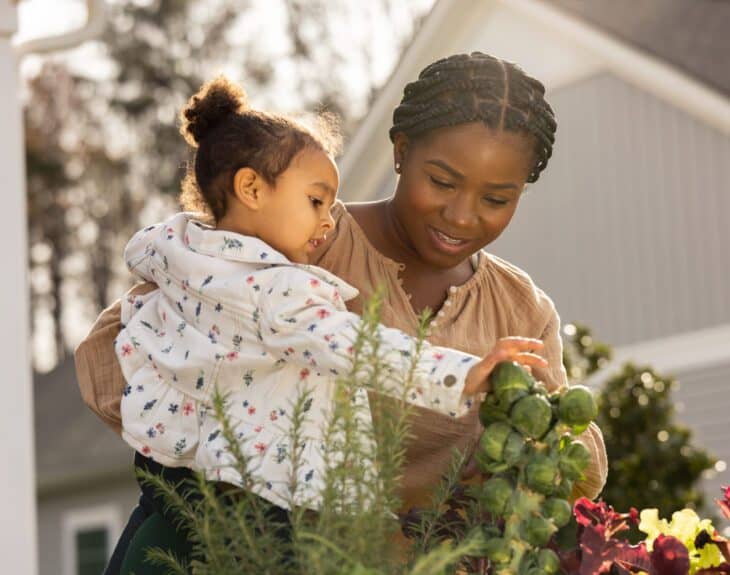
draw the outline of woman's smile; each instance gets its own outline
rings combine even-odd
[[[471,239],[460,237],[446,233],[434,227],[427,225],[428,234],[435,249],[451,255],[466,251],[469,247],[472,241]]]

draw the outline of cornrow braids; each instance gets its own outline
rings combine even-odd
[[[469,54],[458,54],[436,61],[422,70],[417,80],[406,85],[403,97],[393,114],[393,124],[389,133],[392,142],[399,132],[413,139],[424,135],[434,129],[474,122],[481,122],[491,129],[526,133],[534,138],[534,162],[527,181],[536,182],[552,154],[557,125],[552,108],[544,98],[545,88],[539,81],[529,76],[516,65],[479,52]]]

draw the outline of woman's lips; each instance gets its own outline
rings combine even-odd
[[[454,254],[462,252],[466,246],[470,244],[472,240],[453,237],[430,226],[427,226],[428,234],[434,247],[440,251],[449,254]]]

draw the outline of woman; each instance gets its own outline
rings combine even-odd
[[[415,335],[418,315],[426,307],[436,311],[427,340],[484,357],[491,349],[496,359],[510,359],[510,351],[499,339],[515,335],[542,339],[549,368],[533,371],[551,390],[566,386],[567,380],[561,357],[560,321],[552,302],[520,269],[481,250],[500,236],[512,219],[525,185],[536,181],[551,155],[556,124],[541,84],[516,66],[481,53],[451,56],[427,66],[416,81],[407,85],[390,130],[397,183],[392,198],[348,206],[337,204],[332,212],[338,226],[316,253],[312,262],[336,274],[360,290],[361,296],[347,305],[351,311],[360,312],[362,304],[378,285],[385,284],[387,293],[382,309],[382,323]],[[477,410],[457,420],[425,409],[414,408],[402,484],[404,509],[423,504],[447,468],[454,448],[464,448],[481,433]],[[118,429],[118,405],[123,383],[111,344],[120,326],[118,305],[105,311],[77,352],[77,367],[83,398],[107,423]],[[597,496],[606,480],[607,465],[602,435],[593,425],[581,437],[593,454],[593,463],[573,495]],[[115,573],[114,566],[138,520],[145,518],[150,498],[143,495],[140,507],[134,512],[107,573]]]

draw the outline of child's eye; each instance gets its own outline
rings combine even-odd
[[[434,184],[439,187],[448,189],[452,189],[454,186],[450,183],[436,178],[432,176],[429,176],[429,177],[433,184]]]
[[[317,208],[322,205],[323,205],[323,201],[315,197],[309,196],[310,201],[315,208]]]

